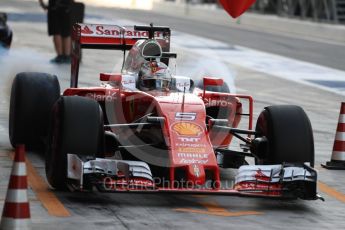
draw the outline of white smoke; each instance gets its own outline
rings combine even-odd
[[[226,61],[226,60],[221,58],[223,53],[233,48],[221,42],[200,37],[180,32],[173,31],[172,40],[172,51],[178,53],[177,66],[177,74],[191,77],[196,82],[200,80],[205,76],[210,77],[222,78],[228,85],[231,93],[236,93],[235,81],[236,73]]]

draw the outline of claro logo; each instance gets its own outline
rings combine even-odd
[[[115,91],[114,93],[109,92],[108,94],[103,94],[91,93],[87,93],[85,96],[89,98],[93,99],[97,101],[112,101],[116,100],[116,95]]]
[[[229,101],[222,99],[215,99],[205,98],[205,106],[210,107],[210,106],[225,107],[232,105],[233,104]]]

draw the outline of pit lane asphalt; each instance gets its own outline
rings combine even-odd
[[[297,229],[342,229],[344,224],[344,203],[322,191],[319,192],[326,198],[326,202],[316,201],[286,201],[215,196],[166,195],[158,194],[145,195],[141,194],[116,194],[53,192],[70,213],[70,217],[58,217],[50,215],[31,188],[29,194],[33,224],[32,229],[166,229],[188,229],[192,228],[203,229],[286,229],[290,228]],[[264,106],[272,104],[296,104],[302,106],[308,114],[313,125],[316,148],[316,159],[317,165],[329,160],[331,152],[338,116],[340,103],[344,97],[335,94],[256,72],[233,65],[227,64],[229,68],[236,70],[238,74],[236,82],[238,92],[251,94],[255,100],[255,114],[259,113]],[[11,151],[7,136],[8,110],[8,93],[11,79],[17,71],[31,70],[57,73],[63,89],[69,85],[69,67],[65,66],[57,67],[49,64],[47,60],[53,55],[50,39],[45,36],[46,25],[38,20],[38,22],[22,21],[10,22],[16,35],[13,45],[13,54],[18,61],[1,63],[2,76],[1,85],[0,142],[1,146],[0,157],[0,212],[1,212],[12,161],[7,156]],[[107,51],[85,51],[81,72],[81,84],[86,85],[93,85],[98,81],[98,72],[112,70],[113,64],[107,65],[111,59],[118,69],[121,64],[121,54]],[[319,180],[337,190],[345,195],[345,173],[341,171],[328,171],[316,166],[319,170]],[[39,9],[35,9],[37,5],[29,2],[0,0],[1,6],[12,7],[13,12],[29,12],[40,13]],[[37,172],[45,179],[43,154],[29,152],[27,156]],[[183,53],[181,58],[193,60],[193,53]],[[100,8],[97,14],[102,15],[109,11]],[[257,212],[256,215],[249,215],[245,211]],[[233,172],[222,172],[230,177]],[[240,212],[240,216],[232,216],[231,214]],[[129,12],[120,10],[118,12]]]

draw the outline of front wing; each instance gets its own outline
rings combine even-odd
[[[68,185],[73,190],[84,190],[94,186],[101,192],[153,192],[176,193],[205,194],[259,197],[282,198],[299,198],[309,200],[322,199],[317,193],[316,189],[317,177],[316,171],[307,165],[246,165],[240,167],[236,176],[235,181],[221,181],[221,189],[215,189],[211,180],[204,186],[188,185],[188,183],[180,184],[176,187],[176,182],[172,183],[159,183],[165,186],[157,186],[156,179],[152,174],[149,166],[145,162],[117,160],[98,158],[84,162],[76,154],[68,154],[67,161],[68,165],[67,169]]]

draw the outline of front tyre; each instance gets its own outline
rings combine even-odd
[[[259,157],[256,162],[259,164],[271,164],[294,163],[302,163],[309,162],[312,167],[314,166],[314,145],[313,134],[311,124],[309,119],[304,111],[301,107],[292,105],[281,105],[277,106],[269,106],[264,109],[259,116],[256,126],[257,138],[265,139],[255,153]]]
[[[55,104],[52,111],[52,118],[49,132],[47,149],[45,162],[46,166],[46,173],[49,184],[56,189],[61,190],[66,189],[67,173],[67,153],[76,154],[82,159],[91,159],[102,154],[104,135],[103,126],[103,117],[101,109],[98,103],[92,99],[76,96],[63,96]]]
[[[10,102],[9,125],[9,136],[11,144],[14,148],[18,144],[25,144],[29,148],[34,148],[42,145],[47,135],[50,112],[55,102],[60,96],[60,86],[57,77],[46,73],[23,72],[16,75],[13,81],[12,85]]]

